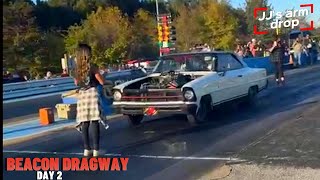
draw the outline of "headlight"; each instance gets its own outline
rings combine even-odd
[[[114,100],[117,101],[121,100],[122,95],[119,91],[115,91],[113,95]]]
[[[195,98],[194,92],[191,90],[187,90],[183,92],[185,93],[183,95],[185,99],[190,101],[191,100]]]

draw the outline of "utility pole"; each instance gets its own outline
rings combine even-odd
[[[158,0],[156,0],[156,12],[158,18],[159,13]]]

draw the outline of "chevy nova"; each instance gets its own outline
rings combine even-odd
[[[161,57],[152,74],[141,78],[126,82],[113,88],[114,107],[123,114],[129,116],[129,123],[136,125],[140,124],[144,116],[149,116],[161,113],[180,113],[185,114],[190,123],[195,124],[202,122],[208,119],[208,114],[211,110],[213,106],[244,97],[247,101],[252,101],[258,92],[267,87],[268,82],[266,76],[267,74],[265,69],[252,68],[248,67],[245,63],[234,54],[227,52],[213,51],[215,52],[201,52],[172,54]]]

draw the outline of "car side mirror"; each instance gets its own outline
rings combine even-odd
[[[227,68],[225,66],[223,67],[218,71],[218,75],[221,76],[225,76],[226,72],[227,72]]]

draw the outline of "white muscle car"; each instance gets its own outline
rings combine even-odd
[[[123,83],[113,88],[114,107],[123,114],[129,116],[129,121],[132,125],[136,125],[140,124],[144,116],[149,116],[161,113],[184,113],[190,123],[196,124],[206,120],[210,111],[213,106],[243,97],[249,100],[253,100],[256,94],[263,89],[267,87],[268,83],[265,69],[252,68],[248,67],[245,63],[234,54],[227,52],[213,51],[215,52],[206,52],[186,53],[172,54],[160,57],[158,64],[154,68],[153,73],[147,76]]]

